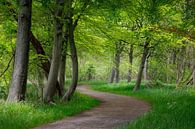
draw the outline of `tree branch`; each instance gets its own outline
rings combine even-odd
[[[5,69],[0,75],[1,78],[6,72],[9,68],[12,61],[14,57],[14,53],[8,63],[7,67]]]
[[[190,40],[195,41],[195,30],[186,30],[175,27],[155,27],[151,30],[155,31],[159,30],[163,30],[165,32],[177,34],[177,35],[188,38]]]
[[[77,17],[73,24],[73,29],[74,31],[77,25],[78,25],[78,21],[79,21],[84,12],[87,8],[89,4],[89,0],[87,0],[84,4],[82,8],[81,7],[81,12],[80,13]]]

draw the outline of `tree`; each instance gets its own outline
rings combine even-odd
[[[40,57],[46,57],[46,53],[41,42],[40,42],[32,31],[30,31],[30,40],[36,52],[39,56],[38,56],[40,59],[42,67],[41,67],[44,71],[45,76],[48,80],[48,77],[50,69],[51,63],[49,59],[47,58],[44,59],[44,60]],[[5,3],[6,7],[7,5],[8,11],[15,20],[18,21],[17,14],[14,8],[13,9],[13,4],[11,2],[7,1]],[[63,95],[63,90],[62,92],[60,82],[57,82],[56,85],[56,90],[58,91],[59,97],[62,97]]]
[[[124,45],[122,41],[117,41],[115,44],[115,50],[114,59],[113,63],[114,65],[112,69],[110,80],[110,83],[114,83],[113,82],[115,78],[115,82],[118,83],[119,83],[120,78],[119,77],[120,71],[119,67],[120,69],[120,62],[121,54],[124,48]]]
[[[69,0],[68,3],[68,17],[69,17],[68,21],[69,29],[68,27],[69,33],[69,42],[71,54],[72,66],[72,81],[71,86],[70,86],[65,94],[62,99],[65,100],[70,100],[73,94],[76,89],[77,84],[78,80],[78,60],[77,51],[75,43],[74,35],[74,31],[78,21],[76,19],[76,22],[73,21],[73,10],[72,5],[73,1],[71,0]]]
[[[131,82],[132,78],[132,72],[133,58],[133,44],[131,44],[130,47],[129,54],[128,52],[129,60],[129,64],[130,66],[129,67],[127,79],[127,82]]]
[[[62,18],[63,14],[64,2],[66,1],[62,0],[56,0],[56,6],[54,20],[54,31],[55,29],[54,36],[54,41],[52,55],[52,60],[49,75],[47,83],[45,87],[44,95],[43,97],[44,101],[48,103],[49,102],[53,101],[53,97],[55,93],[55,86],[57,82],[58,71],[59,69],[60,63],[61,51],[60,52],[62,45],[62,37],[63,31],[62,33],[63,25]]]
[[[31,18],[32,4],[32,0],[20,0],[19,3],[20,8],[18,18],[18,26],[16,46],[15,56],[14,67],[12,78],[11,87],[10,85],[9,94],[7,100],[9,102],[20,101],[25,99],[26,88],[27,78],[28,69],[29,51],[30,34],[31,22]]]
[[[137,74],[137,79],[134,89],[134,91],[136,91],[140,89],[140,86],[142,78],[143,71],[146,60],[149,53],[149,50],[150,40],[147,38],[145,42],[143,47],[144,47],[143,53],[142,56],[140,65],[138,75]]]

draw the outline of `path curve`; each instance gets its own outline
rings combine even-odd
[[[90,89],[89,87],[85,86],[80,86],[76,88],[82,93],[86,94],[95,98],[103,102],[97,107],[87,111],[82,112],[82,113],[72,117],[66,118],[62,120],[52,123],[35,128],[36,129],[108,129],[117,128],[117,127],[132,121],[136,119],[138,116],[142,115],[146,112],[149,111],[150,107],[149,104],[143,101],[130,97],[108,93],[99,92],[91,90]]]

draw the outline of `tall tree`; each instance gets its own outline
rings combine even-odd
[[[62,97],[64,95],[65,91],[64,84],[65,86],[65,79],[66,67],[67,53],[68,39],[68,27],[67,30],[65,33],[64,40],[62,46],[63,46],[62,48],[61,57],[59,71],[58,76],[58,80],[60,88],[60,92],[62,93]]]
[[[53,97],[55,93],[55,86],[57,82],[58,72],[60,64],[61,50],[63,38],[62,37],[63,25],[62,16],[63,16],[64,2],[66,1],[62,0],[56,0],[56,6],[54,20],[54,41],[52,55],[52,60],[49,74],[47,83],[46,84],[43,98],[45,102],[48,102],[53,101]]]
[[[149,46],[150,42],[148,38],[147,38],[145,42],[143,48],[144,46],[144,48],[142,56],[140,65],[139,70],[137,77],[136,83],[134,89],[134,91],[136,91],[140,89],[140,85],[141,83],[143,71],[145,63],[146,60],[149,53]]]
[[[131,44],[130,47],[129,54],[128,52],[129,62],[129,67],[127,79],[127,82],[131,82],[132,78],[132,72],[133,58],[133,44]]]
[[[18,22],[18,26],[17,37],[16,46],[15,57],[14,68],[13,72],[11,85],[10,87],[8,96],[7,101],[9,102],[20,101],[25,99],[26,86],[27,80],[28,67],[29,55],[29,48],[30,36],[31,20],[32,4],[32,0],[20,0],[19,2],[20,10],[19,8]]]
[[[73,6],[74,2],[73,0],[69,0],[67,1],[68,7],[68,19],[69,29],[68,27],[69,33],[69,42],[71,55],[72,67],[72,81],[70,86],[63,97],[62,100],[66,101],[67,100],[69,101],[73,95],[76,89],[78,81],[78,60],[77,49],[75,41],[75,37],[74,33],[80,19],[84,14],[84,12],[88,7],[90,3],[90,0],[85,0],[87,1],[82,2],[83,4],[79,10],[78,13],[74,13],[76,12],[76,6],[74,9]],[[75,15],[76,19],[74,21],[74,17]]]
[[[76,20],[74,23],[73,18],[74,15],[72,5],[73,1],[71,0],[69,0],[68,3],[69,10],[68,8],[69,22],[68,20],[69,24],[69,41],[71,54],[72,66],[72,81],[71,86],[70,86],[65,94],[62,99],[65,100],[70,100],[73,94],[76,89],[77,84],[78,80],[78,59],[76,46],[74,36],[74,31],[78,21]]]
[[[120,66],[120,61],[122,50],[123,52],[124,44],[121,42],[123,41],[117,41],[115,44],[115,52],[114,59],[113,63],[114,65],[112,69],[110,80],[110,83],[114,83],[113,82],[115,78],[115,82],[118,83],[119,83],[120,78],[119,73],[120,75],[120,68],[119,70]]]

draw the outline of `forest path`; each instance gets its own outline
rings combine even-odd
[[[90,87],[84,86],[81,86],[77,87],[77,90],[82,93],[93,97],[101,101],[101,104],[97,107],[87,111],[85,111],[79,114],[72,117],[66,118],[62,120],[52,123],[47,124],[36,128],[34,129],[109,129],[116,128],[122,125],[132,121],[136,119],[138,116],[142,115],[146,112],[149,111],[150,107],[149,104],[143,101],[130,97],[112,94],[110,93],[106,93],[94,91],[89,88]]]

